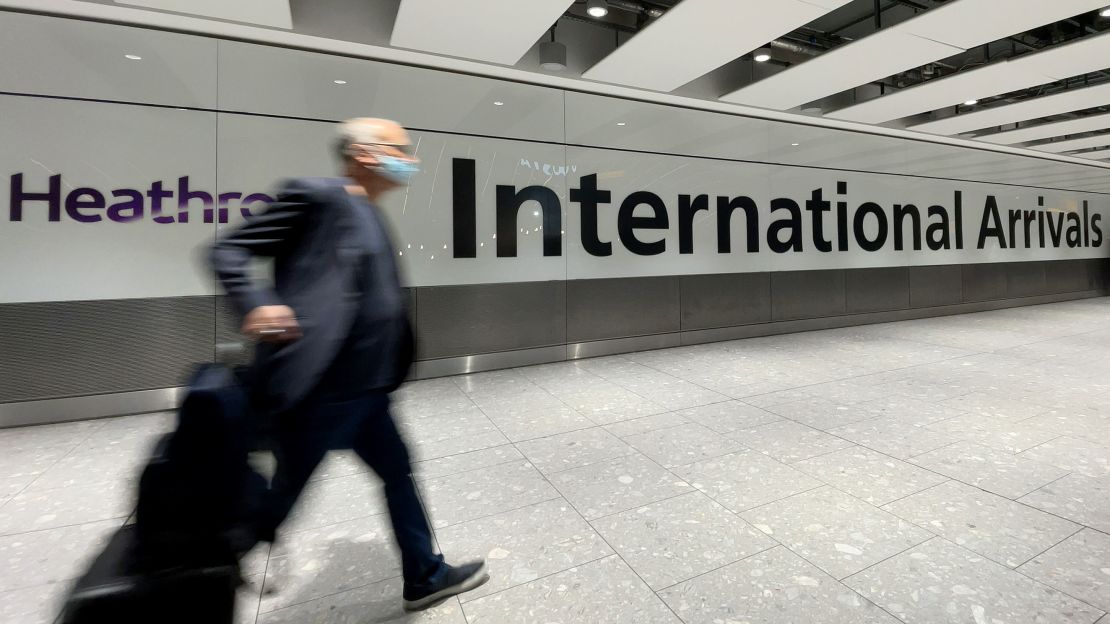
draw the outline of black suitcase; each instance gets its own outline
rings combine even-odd
[[[233,621],[236,587],[241,583],[238,560],[255,542],[251,526],[266,487],[265,479],[251,469],[247,456],[252,444],[250,410],[242,384],[228,368],[208,364],[197,371],[178,413],[177,428],[158,443],[139,481],[135,523],[119,530],[73,589],[61,617],[62,624],[121,624],[163,622],[174,624],[221,624]]]
[[[239,579],[238,565],[178,568],[156,570],[144,569],[136,550],[138,539],[135,525],[126,525],[118,531],[73,588],[60,619],[61,624],[150,624],[156,622],[170,624],[232,624],[234,617],[235,594]]]

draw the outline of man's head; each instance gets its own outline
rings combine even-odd
[[[407,184],[409,179],[418,169],[419,160],[413,154],[411,141],[405,129],[394,121],[371,118],[355,118],[341,123],[338,128],[339,136],[337,148],[344,164],[346,174],[365,186],[370,185],[384,190]]]

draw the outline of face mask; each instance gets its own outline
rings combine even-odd
[[[413,177],[420,169],[418,164],[414,162],[385,155],[377,155],[378,163],[375,168],[377,172],[393,182],[400,185],[408,185]]]

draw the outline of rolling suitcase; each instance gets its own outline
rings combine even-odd
[[[139,553],[136,525],[127,525],[116,532],[108,544],[73,588],[60,619],[62,624],[148,624],[154,622],[170,624],[232,624],[234,617],[235,594],[239,576],[238,565],[180,567],[157,570],[143,569]]]
[[[235,593],[240,581],[238,560],[254,542],[251,521],[265,489],[265,480],[250,468],[247,455],[252,445],[250,413],[244,389],[230,370],[219,365],[204,365],[197,371],[179,411],[176,430],[159,441],[140,479],[135,523],[119,529],[72,590],[60,619],[62,624],[231,623],[234,616]]]

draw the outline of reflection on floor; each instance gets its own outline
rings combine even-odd
[[[276,549],[250,555],[239,621],[264,623],[415,622],[443,624],[668,623],[1045,622],[1110,622],[1110,506],[1110,298],[980,314],[748,340],[533,367],[408,384],[395,399],[418,463],[415,469],[442,548],[454,560],[477,554],[489,558],[494,579],[480,590],[409,620],[401,615],[398,565],[376,479],[348,455],[335,455],[323,466]],[[129,515],[135,476],[152,440],[172,422],[165,414],[0,431],[0,622],[51,622],[58,599],[91,552]]]

